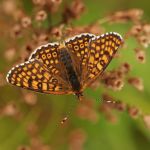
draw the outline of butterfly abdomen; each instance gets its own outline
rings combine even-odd
[[[72,87],[72,88],[75,92],[79,92],[80,90],[80,83],[77,76],[75,69],[74,69],[72,60],[70,55],[66,49],[64,48],[60,50],[60,59],[63,64],[65,67],[68,77],[68,79]]]

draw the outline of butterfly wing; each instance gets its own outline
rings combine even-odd
[[[65,70],[64,65],[62,65],[62,63],[59,58],[59,54],[60,48],[59,50],[60,44],[56,42],[57,43],[49,43],[45,45],[43,45],[38,48],[30,55],[29,60],[32,59],[36,59],[43,63],[45,67],[47,67],[51,75],[52,74],[54,76],[59,76],[59,78],[60,78],[69,84],[67,77],[67,73],[63,70]]]
[[[84,75],[85,75],[84,72],[86,72],[88,66],[87,66],[89,54],[89,42],[94,36],[95,38],[95,35],[87,33],[83,33],[83,34],[78,35],[68,39],[68,40],[65,41],[65,44],[68,49],[68,50],[71,55],[74,65],[75,68],[78,74],[78,76],[81,84],[83,78],[85,78]]]
[[[16,86],[31,90],[38,92],[50,94],[68,94],[72,93],[72,91],[70,87],[58,76],[53,76],[53,74],[51,74],[49,70],[43,63],[38,60],[34,59],[30,59],[30,60],[11,69],[8,73],[6,78],[8,82]]]
[[[100,36],[97,36],[91,39],[89,46],[90,55],[89,55],[87,72],[86,77],[83,81],[83,88],[84,88],[90,84],[92,82],[99,77],[99,75],[103,72],[114,56],[119,47],[123,44],[123,40],[121,36],[118,33],[112,32],[108,33],[107,33]]]

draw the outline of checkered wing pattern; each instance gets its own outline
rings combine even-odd
[[[119,47],[122,45],[123,41],[122,37],[118,34],[114,32],[110,32],[100,36],[96,36],[92,34],[86,33],[81,34],[68,39],[61,44],[57,43],[49,43],[46,45],[41,46],[34,51],[30,56],[28,61],[22,64],[18,65],[10,70],[7,75],[7,81],[12,84],[17,86],[39,92],[53,94],[71,94],[77,91],[73,91],[73,87],[78,87],[78,93],[82,93],[84,89],[97,79],[102,72],[103,72],[114,56]],[[65,63],[69,61],[61,61],[64,59],[70,59],[71,65]],[[66,53],[63,53],[63,59],[61,54],[65,49]],[[73,81],[78,81],[78,84]]]
[[[83,88],[89,85],[92,82],[103,72],[114,56],[119,47],[123,44],[123,40],[121,36],[119,34],[112,32],[108,33],[107,33],[100,36],[97,36],[91,39],[89,46],[89,50],[90,52],[88,61],[88,65],[86,78],[83,79],[84,85],[84,87]]]
[[[22,64],[18,65],[10,70],[7,75],[7,81],[13,85],[38,92],[50,94],[68,94],[72,93],[71,89],[59,76],[53,76],[53,74],[50,74],[50,72],[48,68],[41,62],[38,60],[34,59],[30,59],[30,60]]]
[[[87,67],[88,67],[87,65],[90,52],[89,49],[89,43],[92,38],[96,36],[95,35],[87,33],[83,33],[83,34],[78,35],[68,39],[68,40],[65,41],[66,46],[68,49],[72,57],[72,59],[74,63],[74,67],[76,68],[78,75],[79,79],[82,85],[83,78],[84,79],[86,74],[84,73],[87,72]]]

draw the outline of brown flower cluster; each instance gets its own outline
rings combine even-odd
[[[69,136],[69,150],[83,150],[83,146],[86,140],[86,133],[81,129],[76,129],[72,131]]]
[[[119,68],[112,71],[103,72],[105,73],[102,75],[102,83],[104,83],[104,85],[108,88],[110,88],[114,90],[121,90],[124,85],[124,80],[126,76],[130,70],[131,68],[130,64],[129,64],[126,62],[122,64],[121,63],[120,67],[117,67]]]
[[[131,36],[135,37],[138,43],[145,48],[147,48],[150,44],[150,24],[146,23],[142,23],[140,22],[138,23],[137,23],[131,27],[131,28],[127,34],[128,37]]]
[[[82,0],[74,0],[68,8],[67,6],[63,14],[63,21],[67,23],[68,22],[69,22],[73,19],[78,19],[81,15],[82,13],[85,9],[84,2],[83,4]]]
[[[128,80],[129,85],[130,84],[138,90],[141,91],[145,90],[144,89],[143,80],[141,78],[135,77],[130,77]]]
[[[143,119],[148,129],[149,128],[150,130],[150,115],[145,115],[144,114]]]
[[[146,54],[145,50],[137,48],[136,47],[135,52],[137,61],[141,63],[145,63],[146,61]]]
[[[18,120],[22,119],[22,111],[21,113],[20,109],[15,102],[16,101],[13,101],[6,103],[4,106],[0,107],[0,116],[10,117],[15,118],[13,119],[20,121]]]
[[[121,22],[122,23],[130,21],[135,22],[137,22],[142,18],[143,12],[141,9],[128,9],[130,10],[120,11],[115,12],[108,16],[109,21],[114,23],[115,22],[119,22],[120,23]]]
[[[82,102],[81,100],[77,107],[76,112],[77,116],[81,117],[80,118],[88,120],[94,123],[96,123],[99,119],[98,114],[95,109],[94,106],[94,100],[86,99],[85,98]]]
[[[116,110],[121,112],[123,111],[127,111],[129,115],[133,118],[137,118],[140,114],[141,116],[141,113],[139,109],[134,106],[131,106],[123,102],[124,101],[117,100],[113,97],[107,93],[104,93],[102,96],[102,104],[100,106],[100,112],[104,113],[104,114],[109,121],[114,123],[115,122],[117,121],[117,117],[116,116],[113,112],[113,110]]]

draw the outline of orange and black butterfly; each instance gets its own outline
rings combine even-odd
[[[66,40],[62,43],[48,43],[47,45],[43,45],[36,49],[31,55],[27,61],[23,63],[12,68],[8,73],[6,78],[8,82],[16,86],[31,90],[38,92],[50,94],[74,94],[78,96],[79,99],[83,93],[84,89],[97,79],[100,75],[105,69],[112,59],[114,55],[118,49],[123,43],[123,39],[119,34],[114,32],[110,32],[99,36],[96,36],[92,34],[86,33],[81,34],[73,37]]]

